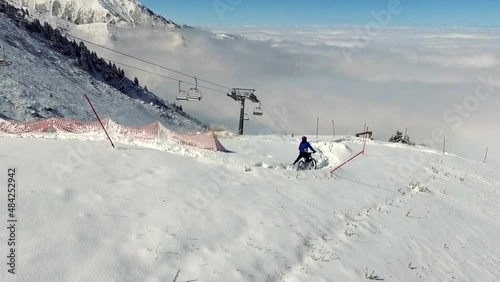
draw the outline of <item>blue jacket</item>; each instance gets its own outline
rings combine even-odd
[[[306,142],[301,142],[299,146],[299,150],[301,153],[306,151],[305,150],[309,148],[311,150],[315,153],[317,152],[312,148],[312,147],[309,142],[305,141]]]

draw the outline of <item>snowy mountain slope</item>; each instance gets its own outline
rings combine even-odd
[[[122,124],[137,125],[142,125],[159,120],[166,125],[177,130],[200,130],[205,127],[198,121],[191,118],[171,105],[140,88],[132,88],[123,81],[124,89],[120,91],[104,82],[104,78],[91,75],[77,66],[74,60],[55,51],[49,46],[51,43],[25,31],[20,29],[2,13],[0,13],[0,45],[4,46],[8,60],[13,62],[12,66],[0,68],[0,110],[2,117],[17,120],[28,120],[56,116],[79,120],[90,120],[94,118],[92,113],[83,95],[88,94],[94,101],[99,111],[103,117],[110,117]]]
[[[227,40],[231,39],[232,40],[238,40],[238,38],[236,36],[225,33],[214,33],[214,37],[221,39]]]
[[[418,147],[412,148],[384,143],[369,142],[365,154],[329,177],[328,169],[363,147],[359,139],[353,138],[338,143],[326,140],[312,143],[329,162],[325,170],[298,172],[258,164],[289,164],[296,156],[297,138],[270,136],[246,136],[220,140],[233,153],[228,154],[201,152],[197,158],[122,145],[115,149],[103,142],[0,138],[0,170],[6,172],[9,167],[15,167],[19,193],[16,214],[19,219],[17,259],[18,267],[16,277],[8,273],[4,263],[0,272],[0,281],[194,281],[365,281],[374,280],[395,281],[496,281],[500,275],[500,243],[497,238],[500,231],[500,175],[498,169]],[[0,231],[0,240],[6,242],[8,233]],[[0,202],[6,203],[6,192],[0,194]],[[7,183],[5,172],[0,178],[0,183]],[[5,222],[7,213],[1,213],[1,220]],[[244,166],[250,166],[251,170],[245,173]],[[7,253],[5,244],[1,251]]]
[[[19,0],[18,2],[33,15],[38,16],[53,16],[78,24],[106,23],[110,24],[133,25],[144,25],[167,28],[180,28],[177,24],[156,14],[136,0]]]

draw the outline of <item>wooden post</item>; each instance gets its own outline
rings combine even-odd
[[[443,148],[443,155],[445,154],[445,150],[446,146],[445,148],[446,144],[446,137],[444,137]]]
[[[334,140],[336,138],[335,129],[335,124],[333,119],[332,121],[333,130],[333,134]]]
[[[316,138],[318,141],[319,135],[319,117],[317,117],[317,125]]]
[[[486,160],[488,152],[489,147],[487,147],[484,159],[483,163],[485,164],[486,162]]]

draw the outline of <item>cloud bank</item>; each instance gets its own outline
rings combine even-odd
[[[497,144],[500,136],[498,131],[500,100],[500,36],[499,29],[486,29],[383,28],[376,36],[363,39],[357,26],[298,26],[294,27],[245,27],[209,28],[213,32],[222,32],[237,36],[238,40],[214,38],[208,31],[192,29],[168,32],[137,28],[118,31],[117,41],[106,41],[110,47],[229,87],[256,88],[256,94],[287,133],[315,135],[316,119],[320,118],[320,134],[332,134],[332,120],[335,120],[337,134],[353,134],[362,130],[365,122],[370,125],[376,139],[387,140],[395,131],[408,129],[409,135],[416,140],[430,139],[436,129],[442,130],[447,137],[447,147],[450,151],[481,162],[486,148],[490,146],[489,163],[500,164],[500,148]],[[239,114],[239,104],[222,93],[205,90],[203,100],[198,103],[183,103],[184,110],[207,123],[222,123],[236,131]],[[174,101],[178,86],[177,82],[125,68],[128,75],[138,77],[140,82],[163,99]],[[99,55],[191,82],[194,80],[114,54],[97,49]],[[268,114],[256,118],[273,132],[282,132]],[[245,133],[254,134],[265,132],[255,120],[251,119],[245,126]],[[442,140],[435,140],[433,146],[440,147]]]

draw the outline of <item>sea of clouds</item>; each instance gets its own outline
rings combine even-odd
[[[245,133],[258,134],[272,132],[315,136],[317,118],[319,118],[319,134],[332,135],[332,120],[335,120],[336,134],[352,134],[362,131],[364,123],[369,124],[375,139],[386,140],[398,130],[406,131],[415,142],[441,148],[445,135],[447,150],[481,162],[489,145],[489,162],[500,164],[499,132],[500,84],[500,28],[429,28],[379,27],[370,31],[366,26],[340,26],[306,26],[264,27],[260,26],[212,27],[168,31],[139,27],[114,30],[115,40],[109,40],[104,43],[116,49],[177,70],[229,87],[255,88],[257,95],[267,110],[263,117],[255,117],[265,128],[252,118],[245,124]],[[185,111],[209,124],[225,124],[233,130],[237,129],[240,105],[223,93],[203,89],[203,99],[199,102],[182,103]],[[137,76],[141,84],[159,96],[170,101],[175,101],[178,82],[131,69],[124,68],[129,76]],[[193,79],[119,55],[96,48],[99,55],[192,83]],[[221,39],[212,35],[220,33],[231,35],[236,39]],[[200,82],[200,86],[206,86],[227,92],[228,90]],[[250,114],[255,104],[247,103]],[[80,35],[90,37],[89,33],[80,30]],[[190,88],[186,83],[181,88]]]

